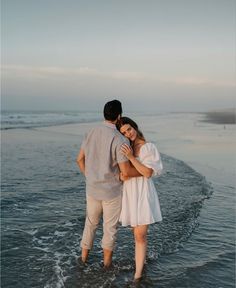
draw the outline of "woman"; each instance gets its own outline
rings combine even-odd
[[[122,226],[126,226],[130,225],[133,229],[135,244],[135,260],[136,268],[134,276],[134,282],[138,281],[142,278],[142,273],[146,257],[147,243],[147,237],[148,225],[162,220],[160,206],[158,196],[154,185],[150,177],[156,175],[160,175],[163,168],[159,152],[154,144],[145,141],[145,138],[134,121],[127,117],[122,117],[117,125],[117,129],[126,137],[130,140],[131,148],[125,144],[122,147],[122,152],[130,161],[136,169],[142,176],[130,178],[125,178],[121,173],[121,178],[124,182],[123,188],[122,209],[120,219]]]

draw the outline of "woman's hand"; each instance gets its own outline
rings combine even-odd
[[[125,144],[124,143],[121,147],[121,153],[126,156],[129,160],[133,157],[134,157],[133,155],[133,151],[131,147],[129,145]]]
[[[126,176],[123,175],[121,171],[120,174],[120,179],[121,181],[125,181],[130,179],[130,177]]]

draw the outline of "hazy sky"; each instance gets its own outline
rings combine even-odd
[[[235,106],[235,76],[235,55],[236,5],[234,0],[95,0],[2,0],[1,10],[2,16],[2,109],[25,109],[76,110],[87,109],[94,110],[109,100],[118,98],[128,110],[204,110],[212,108],[229,107]]]

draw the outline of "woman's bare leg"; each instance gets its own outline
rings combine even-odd
[[[135,243],[135,258],[136,268],[134,278],[135,279],[141,278],[144,265],[146,259],[147,243],[147,235],[148,225],[140,225],[133,228]]]

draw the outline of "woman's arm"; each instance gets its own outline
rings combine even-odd
[[[120,179],[123,181],[125,181],[126,180],[130,178],[128,177],[138,177],[142,176],[136,168],[131,165],[130,161],[128,161],[124,162],[118,163],[120,171],[122,175]],[[124,178],[125,180],[123,180]]]
[[[123,144],[121,148],[122,153],[126,156],[136,169],[140,174],[147,178],[149,178],[151,177],[153,173],[153,169],[148,167],[144,165],[137,159],[135,157],[133,154],[132,148],[128,145],[127,144]]]

